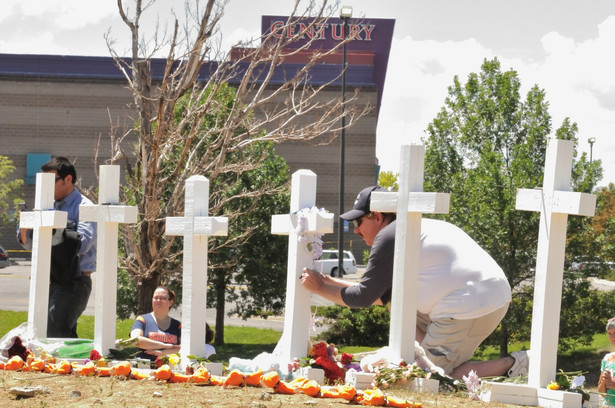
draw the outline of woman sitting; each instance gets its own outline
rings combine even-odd
[[[175,292],[165,286],[158,286],[155,291],[152,300],[153,311],[147,314],[138,316],[135,321],[131,329],[130,336],[139,340],[134,345],[142,350],[136,357],[149,359],[153,361],[159,356],[178,353],[180,349],[181,337],[181,322],[169,316],[169,311],[173,304],[176,298]]]

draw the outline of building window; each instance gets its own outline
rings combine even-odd
[[[41,166],[47,162],[51,159],[51,154],[42,153],[44,154],[36,153],[27,153],[26,175],[25,182],[29,185],[34,185],[36,182],[36,174],[41,171]]]

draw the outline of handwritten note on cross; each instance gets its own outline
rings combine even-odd
[[[52,233],[54,228],[65,228],[67,224],[67,212],[54,210],[55,173],[37,173],[36,178],[35,206],[33,211],[22,211],[20,215],[20,228],[33,229],[33,242],[27,328],[27,338],[47,338],[47,328],[51,257]]]
[[[79,207],[79,213],[80,221],[89,221],[98,223],[97,234],[97,264],[95,306],[94,348],[106,355],[113,346],[116,338],[117,271],[118,261],[118,231],[119,223],[135,223],[137,219],[137,206],[119,205],[120,166],[114,165],[100,165],[99,205],[83,205]]]
[[[287,278],[284,329],[276,350],[280,355],[282,364],[291,362],[295,357],[302,357],[307,356],[309,337],[311,293],[302,286],[300,280],[301,272],[304,267],[311,267],[313,262],[312,256],[304,246],[299,244],[296,229],[298,220],[294,213],[304,208],[312,208],[315,204],[317,176],[311,170],[299,170],[292,175],[292,184],[290,210],[291,214],[272,215],[272,234],[289,235]],[[321,234],[333,232],[333,214],[313,213],[308,217],[307,234],[317,233]]]
[[[183,366],[188,364],[187,355],[205,356],[206,323],[205,314],[207,303],[207,288],[208,236],[226,236],[228,231],[228,217],[208,217],[209,207],[209,180],[203,176],[196,175],[187,178],[185,188],[185,208],[183,217],[166,217],[166,234],[170,236],[184,236],[183,257],[182,320],[181,347],[180,352]]]
[[[591,194],[572,192],[570,184],[574,142],[562,140],[551,140],[547,148],[543,189],[519,189],[517,193],[517,203],[516,208],[520,210],[540,212],[540,218],[532,321],[531,344],[531,354],[528,378],[528,385],[535,387],[545,388],[549,382],[555,378],[563,273],[566,238],[567,219],[568,215],[594,216],[597,196]]]
[[[372,192],[369,210],[381,212],[397,212],[395,237],[394,266],[391,305],[390,332],[389,345],[393,359],[402,359],[411,365],[414,361],[414,351],[416,328],[416,317],[418,293],[421,222],[423,212],[441,214],[448,213],[450,198],[449,194],[441,193],[423,193],[424,157],[425,148],[421,145],[405,145],[401,147],[399,192]]]

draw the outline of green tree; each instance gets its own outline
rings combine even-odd
[[[450,192],[451,196],[450,214],[441,217],[461,227],[492,255],[505,272],[514,293],[509,311],[498,331],[489,339],[492,344],[499,344],[501,356],[508,353],[507,346],[510,341],[527,340],[529,336],[538,229],[538,213],[515,210],[516,192],[518,188],[534,188],[542,185],[546,145],[552,128],[545,91],[534,85],[522,101],[520,93],[521,84],[515,71],[502,72],[499,60],[484,60],[480,73],[471,73],[464,84],[455,76],[443,108],[427,128],[425,167],[425,191]],[[604,317],[595,315],[594,310],[573,308],[589,290],[588,284],[581,287],[568,279],[564,289],[560,338],[565,343],[567,339],[582,337],[586,339],[595,332],[595,327],[588,323]],[[601,172],[599,161],[589,164],[584,154],[576,161],[573,166],[573,190],[591,191]],[[555,132],[555,138],[576,141],[577,126],[567,118]],[[577,217],[570,217],[574,228],[568,232],[577,233],[585,221],[579,221]],[[587,324],[569,327],[567,322],[587,320]]]
[[[398,185],[398,178],[399,174],[391,171],[384,171],[379,173],[378,178],[378,185],[379,185],[392,191],[398,191],[399,186]]]
[[[11,221],[11,210],[16,210],[19,202],[23,201],[19,193],[20,189],[24,181],[21,179],[17,179],[9,180],[9,177],[15,169],[12,161],[8,157],[0,155],[0,225],[8,225]]]

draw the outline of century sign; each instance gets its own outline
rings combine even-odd
[[[298,35],[300,39],[304,39],[325,40],[329,38],[338,41],[344,38],[344,23],[314,23],[316,24],[302,23],[290,24],[283,30],[279,29],[285,26],[286,21],[277,20],[270,23],[269,30],[275,37],[280,38],[284,36],[288,38]],[[372,32],[376,26],[373,24],[351,24],[349,26],[349,37],[359,41],[372,41]]]

